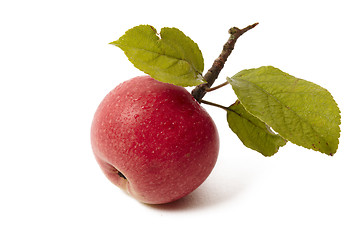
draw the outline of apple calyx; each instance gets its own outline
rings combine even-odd
[[[117,171],[117,173],[119,176],[120,177],[126,180],[128,179],[124,176],[126,175],[124,175],[119,171]]]

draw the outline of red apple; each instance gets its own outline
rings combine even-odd
[[[185,88],[166,83],[159,82],[148,76],[141,76],[126,81],[119,85],[106,96],[99,106],[94,117],[91,130],[91,141],[94,154],[98,163],[106,176],[112,183],[125,190],[132,196],[142,202],[152,204],[158,204],[171,202],[185,196],[197,188],[210,174],[216,162],[219,149],[219,138],[215,124],[208,114]]]

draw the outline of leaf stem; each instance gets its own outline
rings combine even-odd
[[[222,105],[211,102],[204,100],[200,100],[200,103],[204,103],[204,104],[220,108],[227,111],[231,111],[229,108]]]
[[[206,89],[206,90],[204,91],[209,92],[216,90],[229,84],[230,83],[226,81],[226,82],[223,83],[215,87]]]
[[[214,62],[212,66],[204,76],[206,83],[201,84],[195,87],[191,93],[196,100],[200,103],[207,91],[207,89],[210,89],[213,84],[218,77],[220,72],[223,68],[226,61],[229,56],[234,48],[236,42],[239,37],[246,32],[251,29],[258,25],[258,23],[254,23],[254,24],[248,26],[242,29],[240,29],[236,27],[231,28],[228,32],[229,32],[230,36],[227,42],[224,44],[223,49],[221,53],[217,59]]]
[[[243,115],[235,111],[229,107],[226,107],[222,105],[215,103],[204,100],[201,100],[200,103],[204,103],[204,104],[212,106],[217,107],[226,111],[229,112],[235,113],[237,115],[241,117],[243,117]]]

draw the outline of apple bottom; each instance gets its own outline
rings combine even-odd
[[[95,156],[96,159],[106,177],[115,185],[127,192],[129,194],[130,194],[128,181],[126,178],[122,177],[119,176],[119,172],[115,167],[108,163],[100,159],[99,157]]]
[[[98,157],[96,159],[106,177],[115,185],[120,188],[139,201],[148,204],[160,204],[172,202],[185,196],[192,192],[202,184],[210,174],[215,165],[215,161],[205,161],[201,163],[196,163],[196,161],[192,161],[189,156],[185,156],[183,161],[168,161],[168,164],[160,165],[153,169],[145,166],[141,169],[141,173],[133,177],[134,174],[128,174],[129,177],[125,176],[116,168],[105,160]]]

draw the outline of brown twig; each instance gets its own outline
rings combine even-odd
[[[236,27],[229,29],[229,32],[230,36],[227,42],[224,44],[223,49],[220,55],[214,62],[212,66],[204,76],[206,83],[201,84],[195,87],[193,91],[192,92],[193,97],[200,103],[207,91],[213,84],[219,75],[220,71],[223,69],[224,65],[232,51],[238,38],[243,34],[249,30],[255,27],[259,23],[255,23],[246,27],[247,28],[240,29]]]

